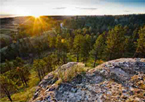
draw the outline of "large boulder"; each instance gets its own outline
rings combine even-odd
[[[84,73],[79,73],[72,78],[71,80],[67,81],[62,81],[61,83],[57,84],[60,79],[61,78],[54,78],[54,72],[57,73],[60,71],[69,70],[75,66],[80,66],[77,68],[85,67],[83,63],[70,62],[64,65],[63,65],[53,72],[48,74],[44,79],[40,82],[39,87],[35,93],[34,98],[30,101],[37,102],[97,102],[126,102],[134,101],[137,102],[144,102],[145,100],[145,60],[144,58],[140,59],[125,58],[121,58],[121,59],[114,60],[107,62],[104,63],[100,65],[95,68],[88,70]]]

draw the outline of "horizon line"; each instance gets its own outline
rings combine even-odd
[[[145,14],[145,13],[133,13],[129,14],[106,14],[100,15],[102,14],[94,15],[89,15],[91,14],[85,15],[80,15],[82,14],[78,15],[60,15],[62,14],[58,15],[40,15],[40,17],[43,16],[117,16],[130,15],[140,15]],[[24,15],[26,16],[21,15],[17,15],[7,16],[9,15],[5,16],[4,14],[2,17],[0,13],[0,18],[10,18],[23,17],[30,17],[34,15]]]

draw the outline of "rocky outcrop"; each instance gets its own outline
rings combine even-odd
[[[84,64],[80,63],[72,62],[70,62],[62,66],[55,71],[51,73],[48,74],[39,84],[39,86],[35,93],[33,99],[30,101],[37,102],[144,102],[145,100],[145,60],[144,58],[140,59],[139,58],[135,59],[129,58],[123,58],[119,59],[106,62],[100,65],[95,68],[87,70],[85,73],[80,73],[74,77],[71,81],[62,81],[61,83],[57,84],[58,80],[60,80],[59,78],[54,76],[54,73],[56,73],[60,70],[66,70],[70,69],[74,66],[81,66],[77,68],[83,67],[85,68]]]

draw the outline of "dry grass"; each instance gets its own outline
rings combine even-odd
[[[83,73],[81,72],[85,72],[90,68],[85,67],[84,64],[80,63],[78,64],[77,64],[73,66],[70,68],[63,70],[59,69],[58,71],[53,73],[54,77],[54,78],[58,78],[57,82],[56,83],[56,84],[60,84],[61,82],[65,82],[70,81],[76,76],[79,74]]]

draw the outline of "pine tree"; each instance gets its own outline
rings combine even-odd
[[[1,94],[5,94],[11,102],[12,102],[11,93],[13,93],[17,91],[17,87],[13,81],[2,75],[0,75],[0,90]]]
[[[56,50],[57,48],[56,52],[58,60],[58,65],[62,58],[62,60],[65,65],[66,61],[66,57],[68,57],[66,55],[68,50],[67,41],[67,40],[63,38],[59,35],[58,35],[56,39]]]
[[[49,47],[54,48],[55,48],[56,42],[56,36],[48,36]]]
[[[124,35],[126,32],[122,26],[118,25],[114,27],[115,28],[109,31],[109,35],[107,37],[106,45],[107,43],[106,50],[106,58],[109,60],[119,58],[123,56],[125,48],[125,43],[124,45],[125,41],[125,36]]]
[[[139,39],[137,41],[137,47],[135,56],[138,57],[143,57],[144,59],[145,55],[145,26],[139,30]]]
[[[83,62],[87,61],[88,57],[89,57],[89,53],[91,48],[91,36],[87,34],[87,35],[84,36],[82,41],[81,44],[82,42],[81,48],[81,52],[80,52],[82,59],[83,57]]]
[[[23,61],[20,57],[16,57],[16,60],[13,61],[14,67],[20,67],[24,65],[24,59]]]
[[[34,59],[33,68],[37,71],[40,82],[45,75],[46,73],[46,70],[45,70],[47,66],[47,63],[42,59],[36,59],[35,61]]]
[[[43,60],[46,64],[46,72],[51,72],[53,69],[53,64],[56,64],[54,62],[54,58],[53,58],[50,56],[46,57],[44,57]]]
[[[17,70],[16,68],[17,72],[16,70],[17,73],[19,77],[19,78],[23,84],[24,86],[28,86],[27,81],[28,83],[30,73],[27,66],[22,66],[24,67],[17,67]]]
[[[104,38],[105,33],[100,35],[99,36],[96,41],[91,52],[90,52],[92,56],[93,54],[94,61],[94,65],[93,65],[95,68],[97,59],[102,59],[103,57],[104,52],[105,48],[105,36]]]
[[[12,68],[12,63],[6,59],[5,65],[8,70],[11,70]]]
[[[76,35],[74,39],[73,46],[73,51],[77,58],[77,62],[79,62],[79,59],[81,51],[82,45],[84,41],[84,37],[83,36],[79,34],[80,35]]]

